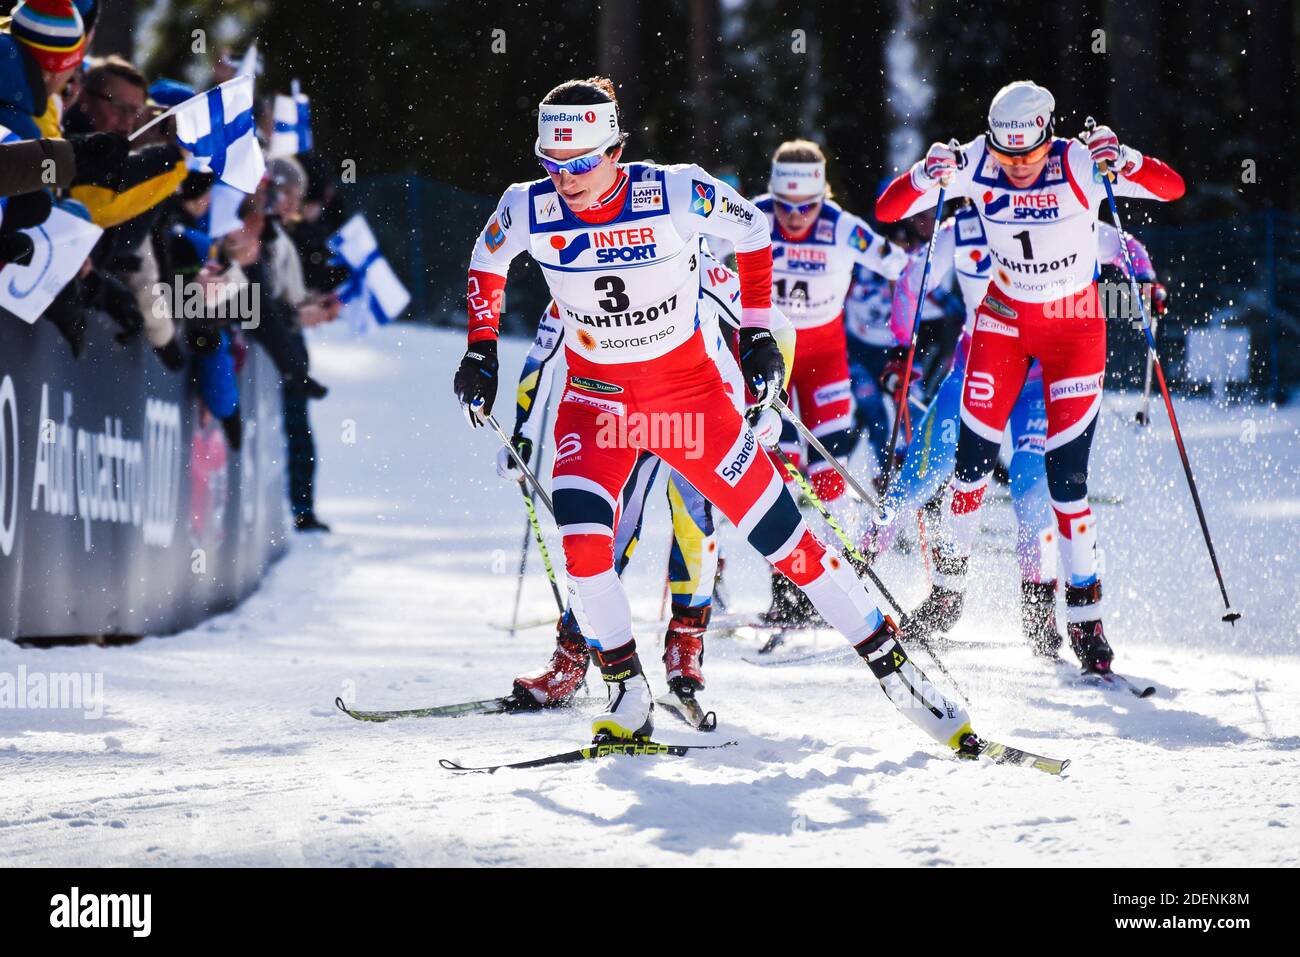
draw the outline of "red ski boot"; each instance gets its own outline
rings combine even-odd
[[[673,603],[673,614],[665,639],[664,659],[669,692],[657,700],[657,704],[692,727],[701,730],[712,730],[716,725],[716,716],[704,710],[695,696],[705,687],[702,668],[704,634],[711,614],[711,605],[698,608]]]
[[[1113,652],[1105,637],[1100,617],[1101,585],[1099,580],[1085,586],[1066,585],[1067,610],[1069,615],[1067,630],[1072,649],[1086,672],[1110,674]]]
[[[557,626],[556,647],[547,666],[535,672],[515,678],[512,695],[521,706],[539,708],[564,706],[570,702],[584,682],[590,660],[588,648],[571,615],[566,613]]]

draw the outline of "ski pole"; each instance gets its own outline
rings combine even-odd
[[[908,399],[912,369],[921,323],[921,318],[927,291],[933,256],[938,236],[947,186],[947,179],[941,179],[932,234],[928,242],[921,283],[911,331],[911,337],[901,384],[900,399],[895,415],[886,459],[884,489],[888,489],[894,475],[895,463],[894,459],[899,436],[899,428]],[[949,142],[949,148],[955,150],[958,145],[954,139]]]
[[[527,488],[520,485],[531,528],[537,544],[559,612],[562,616],[566,611],[566,607],[558,585],[557,579],[539,522],[533,500]]]
[[[799,486],[803,493],[818,511],[837,536],[847,553],[864,571],[888,603],[899,615],[901,625],[905,624],[908,617],[897,601],[869,566],[865,557],[857,548],[832,515],[811,484],[789,457],[787,453],[778,446],[774,450],[787,471]]]
[[[809,444],[813,448],[824,458],[854,492],[864,504],[873,509],[877,507],[876,500],[853,477],[847,470],[825,447],[784,401],[778,397],[773,400],[772,407],[789,421]]]
[[[1146,359],[1142,407],[1136,416],[1136,421],[1143,426],[1150,425],[1150,399],[1153,376],[1153,369],[1152,354],[1149,350]],[[1158,318],[1154,313],[1151,317],[1153,337],[1158,334]]]
[[[535,494],[543,501],[553,518],[556,518],[553,504],[533,472],[527,465],[507,437],[494,416],[482,412],[480,404],[471,407],[472,412],[489,425],[501,440],[508,453],[534,490]],[[539,545],[557,603],[562,615],[566,609],[559,590],[537,518],[532,497],[523,489],[526,506],[534,532]]]
[[[526,522],[521,551],[521,560],[519,566],[509,637],[513,638],[517,635],[519,615],[523,588],[526,573],[528,553],[528,545],[531,532],[530,523]],[[526,498],[527,491],[523,490]]]
[[[899,617],[898,626],[907,640],[922,647],[943,675],[947,678],[959,695],[971,704],[971,700],[939,657],[927,638],[906,638],[907,627],[910,618],[869,565],[866,560],[832,516],[828,508],[786,453],[777,446],[775,451],[787,470],[799,485],[804,494],[815,507],[836,534],[851,559],[850,567],[866,575],[891,607],[896,611]]]
[[[525,527],[521,549],[521,554],[516,591],[509,634],[511,638],[516,637],[519,612],[527,566],[529,537],[534,525],[531,517]],[[538,441],[535,449],[536,461],[541,462],[543,442],[546,432],[547,408],[544,403],[541,412],[541,424]],[[554,577],[551,571],[548,556],[543,548],[543,558],[554,587]],[[543,542],[539,535],[538,539],[539,545]],[[526,488],[523,492],[527,498]]]
[[[1149,352],[1149,359],[1161,392],[1205,542],[1226,610],[1223,621],[1233,623],[1241,617],[1240,613],[1233,611],[1188,457],[1158,354],[1151,324],[1148,319],[1122,226],[1112,186],[1112,175],[1105,162],[1097,163],[1109,202],[1116,230],[1121,234],[1120,246],[1133,299],[1137,304]],[[1092,116],[1085,119],[1085,131],[1090,132],[1096,125]]]

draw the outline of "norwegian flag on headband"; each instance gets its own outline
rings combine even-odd
[[[1006,136],[1007,147],[1019,147],[1024,145],[1024,134],[1020,133],[1011,133]]]
[[[571,128],[556,128],[554,132],[554,141],[559,142],[571,142],[573,137]]]

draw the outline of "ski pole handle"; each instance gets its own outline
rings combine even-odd
[[[960,148],[960,143],[954,138],[950,138],[946,146],[958,156],[960,161],[964,161]],[[951,180],[951,174],[947,174],[940,177],[940,185],[943,190],[947,189]],[[942,193],[938,206],[941,211],[943,202]]]
[[[1086,144],[1086,136],[1092,132],[1097,126],[1095,118],[1090,115],[1085,118],[1084,125],[1084,130],[1079,134],[1078,139]],[[1101,173],[1104,180],[1109,183],[1114,179],[1114,175],[1109,169],[1109,165],[1108,161],[1102,160],[1095,163]],[[1118,229],[1119,225],[1117,220],[1116,227]],[[1112,209],[1114,204],[1112,196]]]

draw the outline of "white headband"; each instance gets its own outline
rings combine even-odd
[[[790,162],[774,161],[772,165],[769,187],[771,193],[785,197],[796,198],[823,196],[826,187],[824,162]]]
[[[617,141],[619,134],[616,105],[611,102],[591,105],[562,105],[542,104],[539,108],[537,149],[572,149],[591,150],[612,145]]]

